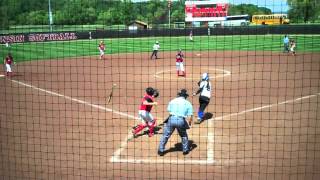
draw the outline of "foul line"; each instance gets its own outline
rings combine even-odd
[[[12,80],[11,81],[18,84],[24,86],[31,88],[35,90],[49,94],[55,96],[64,98],[68,100],[76,102],[82,104],[84,104],[91,107],[103,110],[107,112],[111,112],[117,114],[121,116],[127,117],[133,119],[139,119],[139,118],[132,115],[131,115],[118,111],[108,108],[107,108],[103,106],[90,103],[79,99],[73,98],[72,97],[61,94],[51,91],[40,88],[35,86],[18,81],[10,79],[8,80]]]
[[[208,138],[207,136],[208,141],[207,148],[207,160],[195,160],[191,159],[187,160],[181,159],[164,159],[160,158],[154,159],[121,159],[120,157],[121,153],[127,146],[129,140],[133,138],[133,136],[129,131],[127,136],[118,149],[114,152],[112,157],[110,158],[110,162],[117,162],[122,163],[120,162],[131,163],[162,163],[185,164],[215,164],[214,155],[214,133],[211,131],[208,132]],[[108,108],[98,105],[94,104],[68,96],[51,91],[43,89],[38,87],[15,80],[9,79],[11,81],[20,85],[28,87],[38,91],[50,94],[54,96],[65,98],[65,99],[79,103],[84,104],[88,106],[117,114],[123,116],[133,119],[138,120],[139,118],[125,113]],[[298,98],[281,102],[250,109],[239,112],[226,115],[210,119],[208,119],[208,128],[211,129],[213,128],[213,120],[222,120],[225,118],[229,118],[235,116],[241,115],[246,113],[264,109],[271,108],[275,106],[281,105],[312,98],[320,95],[320,93],[309,95]],[[1,78],[4,75],[0,75]]]

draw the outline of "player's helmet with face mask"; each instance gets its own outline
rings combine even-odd
[[[150,96],[152,96],[154,93],[154,89],[152,87],[148,87],[147,89],[146,87],[146,93]]]

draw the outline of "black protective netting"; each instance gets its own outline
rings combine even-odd
[[[0,2],[1,23],[0,36],[0,54],[3,59],[0,76],[0,179],[220,179],[243,179],[316,180],[320,178],[320,25],[303,23],[317,21],[318,5],[311,2],[299,3],[295,1],[284,2],[272,1],[257,2],[223,1],[172,1],[170,5],[165,1],[106,1],[66,0],[32,1],[5,0]],[[190,128],[186,129],[190,114],[184,104],[169,106],[170,101],[185,94],[181,89],[186,89],[193,116]],[[264,22],[250,20],[257,14],[283,14],[287,16],[259,16]],[[163,139],[175,128],[163,150]],[[159,97],[153,97],[155,90],[159,93]],[[307,9],[309,14],[300,13]],[[204,15],[209,19],[203,22]],[[156,56],[151,54],[158,49]],[[190,12],[194,19],[190,21]]]

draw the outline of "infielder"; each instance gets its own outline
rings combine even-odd
[[[193,97],[194,96],[200,93],[199,99],[199,103],[200,105],[198,111],[198,115],[196,123],[198,124],[202,122],[204,117],[204,111],[205,109],[208,105],[210,101],[211,95],[211,91],[212,89],[211,84],[209,80],[209,76],[208,73],[203,73],[201,79],[198,83],[199,89],[195,92],[193,93]]]
[[[105,49],[105,45],[103,41],[100,41],[99,45],[98,46],[98,50],[99,48],[100,55],[99,59],[102,60],[100,59],[104,59]]]
[[[295,40],[290,40],[290,54],[291,52],[292,56],[295,56],[296,52],[295,51],[296,47],[296,43]]]
[[[152,109],[153,105],[157,105],[158,104],[155,100],[159,95],[159,91],[151,87],[148,87],[144,96],[141,101],[141,104],[139,108],[139,118],[141,119],[142,123],[138,125],[133,129],[132,133],[135,135],[137,134],[145,128],[148,127],[149,129],[149,137],[152,137],[154,134],[154,128],[156,125],[156,120],[152,115],[150,112]]]
[[[157,40],[156,42],[153,46],[153,51],[151,57],[152,60],[154,55],[156,60],[157,58],[158,60],[158,58],[157,54],[160,48],[159,42]]]
[[[178,78],[180,76],[186,77],[184,76],[186,76],[184,66],[184,62],[183,58],[184,56],[181,50],[180,48],[176,56],[176,69]]]
[[[11,77],[12,75],[12,64],[14,63],[13,58],[11,54],[12,53],[7,53],[9,54],[5,57],[4,62],[6,69],[6,76],[7,76]]]
[[[193,41],[193,33],[191,29],[189,36],[189,40],[192,41]]]

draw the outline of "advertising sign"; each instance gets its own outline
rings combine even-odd
[[[204,21],[221,21],[226,20],[226,18],[228,10],[228,0],[213,0],[209,1],[185,1],[185,22]]]

